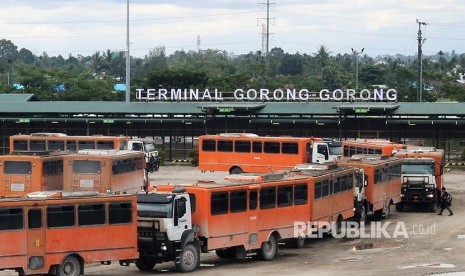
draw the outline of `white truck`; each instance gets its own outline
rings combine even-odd
[[[158,151],[156,149],[154,141],[150,139],[144,138],[136,138],[128,140],[127,149],[130,150],[136,151],[140,151],[144,152],[146,161],[147,172],[151,172],[158,171],[159,169],[160,163],[160,159],[158,155]]]

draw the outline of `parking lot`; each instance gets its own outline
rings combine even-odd
[[[386,230],[390,237],[383,236],[378,238],[338,238],[325,237],[318,239],[308,239],[303,249],[295,249],[282,244],[275,259],[269,262],[259,261],[252,257],[242,261],[219,259],[214,252],[201,255],[201,268],[190,274],[195,275],[354,275],[427,275],[440,273],[465,271],[465,260],[463,256],[465,249],[465,226],[463,222],[465,199],[465,172],[461,170],[453,170],[445,174],[445,185],[453,196],[453,206],[454,216],[447,216],[447,211],[441,216],[414,208],[407,208],[403,213],[398,213],[392,208],[390,219],[379,221],[369,221],[365,227],[378,223],[388,223]],[[162,166],[159,172],[152,173],[149,177],[152,185],[193,182],[200,179],[209,180],[225,176],[226,172],[213,172],[201,173],[195,168],[188,166]],[[126,267],[120,267],[117,263],[107,266],[96,264],[86,265],[85,275],[149,275],[154,274],[173,275],[179,275],[173,263],[165,263],[156,266],[152,273],[141,272],[133,265]],[[407,232],[398,231],[396,236],[396,229],[399,225],[403,226]],[[14,271],[0,272],[0,275],[15,275]]]

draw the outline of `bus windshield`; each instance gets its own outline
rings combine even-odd
[[[138,203],[137,206],[138,215],[142,217],[163,218],[170,218],[172,217],[173,209],[173,204],[171,200],[170,202],[156,203]]]
[[[404,163],[401,168],[402,172],[402,174],[421,174],[434,175],[435,173],[434,168],[435,167],[430,164],[408,164]]]

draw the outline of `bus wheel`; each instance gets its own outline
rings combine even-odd
[[[63,260],[62,264],[58,267],[57,272],[57,276],[77,276],[81,275],[83,268],[80,261],[74,256],[68,256]]]
[[[179,257],[179,261],[176,262],[176,267],[182,272],[190,272],[196,269],[198,265],[199,259],[198,252],[195,247],[195,246],[191,244],[187,244],[184,248]]]
[[[154,258],[147,258],[141,257],[137,259],[136,258],[135,264],[138,269],[142,271],[151,271],[155,267],[156,261]]]
[[[258,255],[260,259],[267,261],[269,261],[273,259],[276,253],[277,249],[277,243],[275,238],[272,234],[267,241],[262,243],[262,245],[258,252]]]
[[[303,248],[305,244],[305,237],[300,236],[294,239],[294,247],[298,249]]]
[[[239,174],[243,173],[243,170],[239,167],[234,167],[231,171],[230,175],[231,174]]]
[[[404,204],[402,203],[398,203],[394,206],[397,206],[395,207],[397,212],[402,212],[404,208]]]

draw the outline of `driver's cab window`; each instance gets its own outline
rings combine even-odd
[[[325,157],[325,159],[328,159],[329,155],[328,157],[328,152],[327,145],[318,145],[317,147],[317,151],[319,154],[323,154]]]

